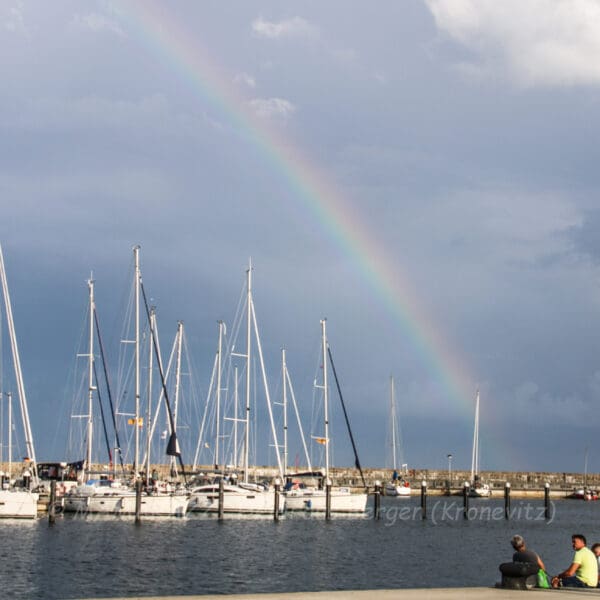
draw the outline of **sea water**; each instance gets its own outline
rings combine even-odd
[[[323,514],[290,513],[275,523],[272,518],[235,518],[228,515],[222,523],[213,517],[195,515],[178,519],[146,519],[138,526],[130,518],[66,515],[58,518],[52,527],[45,518],[27,522],[7,520],[0,522],[0,587],[3,597],[19,599],[31,598],[60,599],[92,597],[306,591],[348,589],[475,586],[490,586],[499,580],[498,564],[511,560],[510,538],[517,533],[524,536],[529,547],[538,552],[553,575],[572,563],[571,534],[584,533],[590,545],[600,540],[600,502],[559,500],[552,502],[549,518],[545,518],[543,500],[512,500],[510,520],[504,519],[504,502],[499,499],[471,499],[468,520],[463,517],[462,498],[428,498],[426,520],[421,519],[419,498],[383,498],[380,520],[374,520],[372,506],[363,517],[335,516],[326,522]]]

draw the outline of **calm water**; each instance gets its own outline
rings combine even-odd
[[[569,566],[571,558],[570,534],[580,532],[587,536],[589,545],[600,540],[600,502],[556,501],[550,523],[543,520],[543,501],[512,501],[513,520],[504,521],[502,500],[471,500],[471,521],[462,519],[462,498],[428,498],[428,520],[420,520],[419,498],[403,499],[384,498],[382,519],[362,518],[338,518],[326,523],[321,515],[284,517],[278,524],[269,519],[228,519],[223,522],[201,516],[164,520],[146,520],[138,527],[129,519],[68,516],[59,518],[51,528],[45,518],[34,522],[0,521],[0,587],[3,597],[59,599],[111,596],[269,592],[312,590],[463,586],[489,586],[499,579],[498,565],[511,557],[510,537],[517,532],[525,536],[529,546],[540,554],[552,574]]]

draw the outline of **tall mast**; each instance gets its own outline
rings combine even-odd
[[[282,479],[284,475],[280,454],[280,449],[278,444],[277,433],[274,420],[271,401],[268,384],[262,348],[255,311],[252,297],[250,297],[251,311],[255,337],[262,377],[265,396],[271,428],[271,432],[273,440],[273,445],[275,449],[279,472]]]
[[[320,320],[322,332],[322,350],[323,372],[324,413],[324,426],[325,448],[325,476],[326,482],[329,478],[329,430],[328,407],[328,401],[327,350],[326,323],[326,319]]]
[[[8,461],[8,473],[9,483],[12,475],[12,393],[9,391],[7,395],[8,399]]]
[[[221,409],[221,398],[222,376],[222,355],[223,329],[224,323],[220,319],[218,322],[219,333],[218,338],[217,365],[217,376],[216,399],[216,428],[215,451],[215,466],[218,471],[220,452],[220,431]]]
[[[153,335],[156,325],[156,312],[154,307],[150,307],[150,337],[148,349],[149,353],[148,358],[147,411],[145,423],[146,433],[146,454],[145,458],[146,476],[146,481],[150,482],[151,448],[151,438],[154,428],[154,423],[152,417],[152,392],[154,356],[153,349]]]
[[[180,389],[181,360],[182,354],[183,326],[183,322],[178,320],[177,341],[176,373],[175,382],[175,394],[174,403],[173,420],[176,428],[179,401]],[[171,469],[174,474],[176,474],[177,465],[175,456],[171,456]]]
[[[237,364],[234,368],[234,419],[233,434],[234,438],[233,451],[233,458],[232,462],[237,468],[239,465],[238,440],[238,404],[239,400],[238,389],[238,369]]]
[[[139,430],[140,408],[140,313],[140,284],[141,276],[140,272],[139,255],[140,246],[136,245],[133,249],[134,255],[135,270],[134,281],[135,309],[135,415],[134,419],[135,435],[135,448],[133,469],[134,473],[134,478],[138,479],[139,459],[139,447],[140,441]]]
[[[392,441],[393,463],[393,468],[395,472],[397,469],[397,462],[396,439],[396,433],[397,425],[396,414],[395,397],[394,380],[393,376],[390,376],[390,391],[391,413]]]
[[[32,433],[30,424],[24,384],[15,330],[11,304],[2,250],[0,245],[0,277],[2,285],[7,321],[9,329],[10,338],[15,374],[23,424],[25,432],[25,442],[27,454],[32,464],[32,479],[33,483],[37,484],[37,465]]]
[[[245,418],[244,447],[243,463],[244,483],[248,483],[249,442],[250,410],[250,387],[251,379],[250,375],[251,365],[251,319],[252,303],[251,305],[252,293],[251,289],[252,281],[252,266],[250,258],[247,274],[247,329],[246,333],[247,337],[246,354],[246,384],[245,407]]]
[[[91,277],[88,281],[89,295],[89,335],[88,358],[88,401],[87,424],[86,455],[86,468],[88,472],[91,470],[92,460],[93,426],[93,393],[95,389],[94,382],[94,314],[95,310],[94,291],[94,281]]]
[[[288,433],[287,410],[287,377],[286,354],[285,349],[282,349],[282,372],[283,394],[283,434],[284,432],[283,446],[284,450],[283,455],[283,472],[284,476],[287,475],[288,465]]]
[[[478,445],[479,447],[479,405],[480,399],[479,390],[477,390],[475,412],[474,429],[473,444],[472,455],[471,478],[471,482],[473,482],[476,474],[478,476],[479,464],[479,456],[478,454],[479,450]]]

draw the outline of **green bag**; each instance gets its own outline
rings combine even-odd
[[[550,580],[549,582],[549,577],[545,571],[545,570],[541,569],[541,567],[538,571],[537,576],[537,587],[547,589],[551,587]]]

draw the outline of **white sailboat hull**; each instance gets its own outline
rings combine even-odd
[[[411,489],[410,485],[397,484],[392,482],[385,483],[384,491],[385,495],[395,497],[399,496],[402,497],[409,497],[411,494]]]
[[[181,517],[186,515],[189,501],[189,496],[182,494],[175,494],[153,495],[142,494],[141,498],[140,513],[143,516],[176,516]],[[123,498],[122,503],[121,514],[135,514],[136,510],[136,500],[135,495],[132,497],[128,496]]]
[[[103,514],[117,514],[121,513],[125,498],[132,497],[135,503],[135,492],[129,488],[105,486],[101,486],[79,485],[67,492],[64,497],[64,511],[69,512]]]
[[[326,512],[326,494],[324,490],[291,490],[286,493],[286,510],[295,511]],[[348,513],[362,513],[366,510],[367,498],[367,494],[360,493],[354,494],[346,490],[331,490],[330,505],[331,512]]]
[[[273,514],[275,506],[275,492],[271,490],[255,490],[245,489],[239,486],[226,484],[223,489],[223,513]],[[219,485],[205,485],[192,490],[189,506],[189,511],[198,512],[215,513],[219,511]],[[281,494],[279,500],[279,512],[283,512],[286,505],[285,495]]]
[[[132,515],[136,514],[136,492],[130,488],[102,486],[78,486],[64,496],[64,512],[70,512],[95,514]],[[189,500],[188,494],[167,493],[163,494],[149,495],[144,492],[141,496],[140,514],[148,516],[185,516]]]
[[[37,507],[39,494],[24,490],[0,490],[0,518],[37,518]]]
[[[490,497],[491,493],[491,490],[488,484],[483,484],[478,486],[470,488],[469,495],[472,497],[478,497],[483,498]]]

